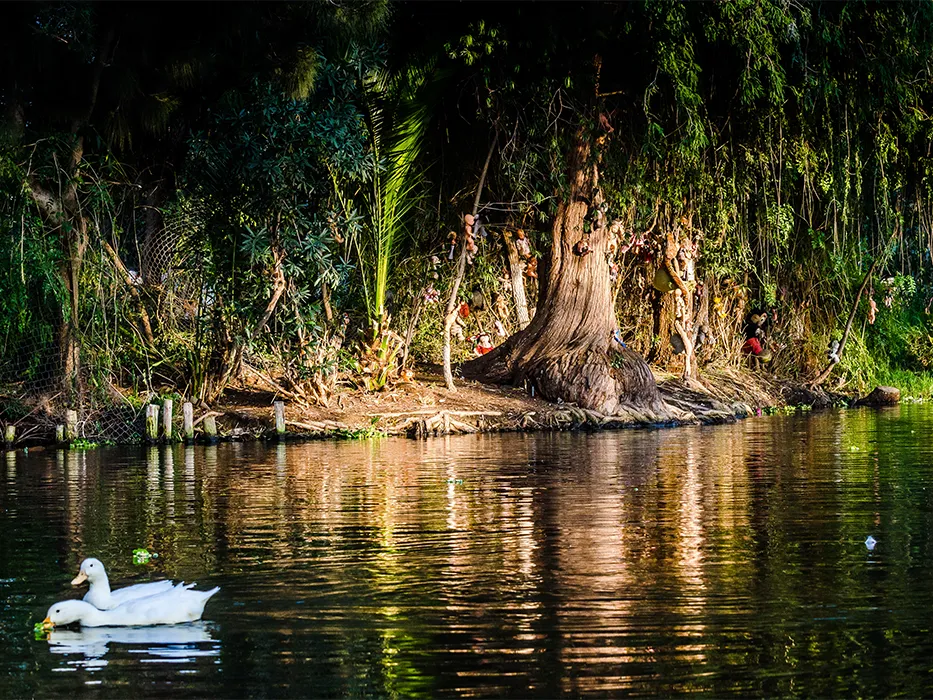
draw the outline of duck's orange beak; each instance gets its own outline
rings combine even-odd
[[[79,574],[72,580],[71,585],[75,586],[79,585],[87,580],[87,575],[83,572],[79,572]]]
[[[54,627],[54,624],[49,617],[46,617],[43,621],[42,626],[46,629],[50,629]]]

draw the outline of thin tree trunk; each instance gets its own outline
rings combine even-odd
[[[466,236],[463,236],[456,274],[452,284],[450,296],[445,311],[443,355],[443,368],[446,386],[449,391],[456,392],[451,365],[451,330],[458,312],[457,298],[462,280],[465,273],[467,252],[466,247],[467,243]],[[497,141],[498,134],[496,133],[492,142],[483,167],[474,198],[472,214],[474,218],[478,215],[479,205],[489,167]]]
[[[321,289],[322,293],[322,301],[325,312],[325,318],[328,323],[332,323],[334,317],[332,307],[330,302],[331,296],[331,291],[328,283],[324,282]]]
[[[456,393],[456,387],[453,379],[451,363],[451,330],[458,312],[457,297],[466,266],[466,239],[461,244],[461,251],[458,259],[457,268],[452,286],[451,292],[445,312],[443,355],[443,371],[447,389]]]
[[[77,335],[80,295],[80,279],[89,238],[88,224],[80,205],[77,186],[77,173],[84,153],[84,137],[81,132],[88,124],[95,108],[104,69],[108,64],[115,36],[111,28],[102,39],[97,51],[84,108],[71,123],[72,145],[64,166],[60,165],[57,156],[53,153],[60,180],[58,194],[54,194],[31,176],[27,178],[26,185],[45,222],[60,238],[62,251],[66,257],[58,272],[68,295],[70,309],[63,311],[59,333],[59,353],[62,364],[62,384],[68,401],[73,403],[79,394],[80,352]]]
[[[245,338],[230,339],[228,330],[224,326],[224,348],[216,376],[216,380],[212,382],[211,388],[206,394],[206,402],[211,403],[218,399],[232,379],[239,374],[241,370],[245,344],[248,340],[257,336],[269,321],[286,289],[287,284],[282,265],[285,257],[284,251],[275,243],[271,245],[274,262],[272,273],[272,294],[265,308],[260,316],[249,328],[245,329]]]
[[[667,270],[679,288],[674,293],[674,301],[675,311],[673,325],[681,340],[684,350],[684,364],[683,379],[696,379],[695,348],[694,350],[693,293],[680,276],[680,272],[675,268],[669,258],[665,264]],[[676,295],[680,291],[680,298]]]
[[[511,286],[518,324],[520,330],[526,328],[530,322],[528,306],[521,260],[516,246],[509,231],[505,230],[503,234],[508,257],[511,280]]]
[[[673,328],[672,322],[675,315],[673,293],[665,292],[652,288],[652,336],[653,342],[647,357],[648,361],[662,367],[666,367],[671,361],[672,349],[670,339]]]
[[[162,203],[161,186],[158,182],[146,195],[144,205],[144,219],[142,248],[140,259],[140,271],[144,284],[151,288],[158,297],[157,309],[161,309],[161,299],[163,291],[161,287],[163,278],[168,271],[165,253],[166,248],[173,248],[176,240],[169,240],[167,236],[160,207]]]
[[[251,339],[259,335],[264,327],[270,320],[280,300],[286,289],[287,284],[282,265],[285,257],[284,251],[277,245],[272,245],[274,264],[272,275],[273,284],[271,297],[261,315],[247,332],[246,338]],[[243,343],[239,342],[235,356],[234,369],[238,366],[242,358],[243,348]]]

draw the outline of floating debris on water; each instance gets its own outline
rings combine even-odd
[[[149,563],[153,559],[157,559],[159,555],[154,552],[150,553],[147,549],[139,548],[133,550],[133,563],[137,565],[141,565]]]
[[[446,483],[451,484],[463,485],[463,479],[458,479],[448,478],[446,482]]]
[[[870,534],[865,541],[865,545],[868,550],[871,551],[874,549],[877,543],[877,539],[876,541]]]

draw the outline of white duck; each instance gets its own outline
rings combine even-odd
[[[43,623],[46,626],[60,626],[78,622],[85,627],[119,626],[143,626],[192,622],[200,619],[207,601],[221,589],[216,587],[208,591],[189,590],[196,584],[179,583],[169,591],[143,598],[128,601],[110,610],[100,610],[88,602],[76,600],[70,600],[59,602],[51,606]]]
[[[103,563],[95,558],[88,558],[81,563],[79,573],[72,581],[72,585],[77,586],[87,580],[90,585],[88,593],[82,599],[101,610],[112,609],[128,601],[167,592],[175,586],[171,580],[164,580],[155,582],[131,585],[115,591],[111,591],[108,578]]]

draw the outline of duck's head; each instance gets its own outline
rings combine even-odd
[[[88,558],[83,561],[80,566],[79,573],[71,582],[74,587],[88,580],[92,584],[96,581],[106,578],[104,566],[101,561],[95,558]]]
[[[50,627],[68,625],[81,619],[89,604],[78,600],[67,600],[55,604],[50,607],[48,611],[47,616],[43,622],[43,626]]]

